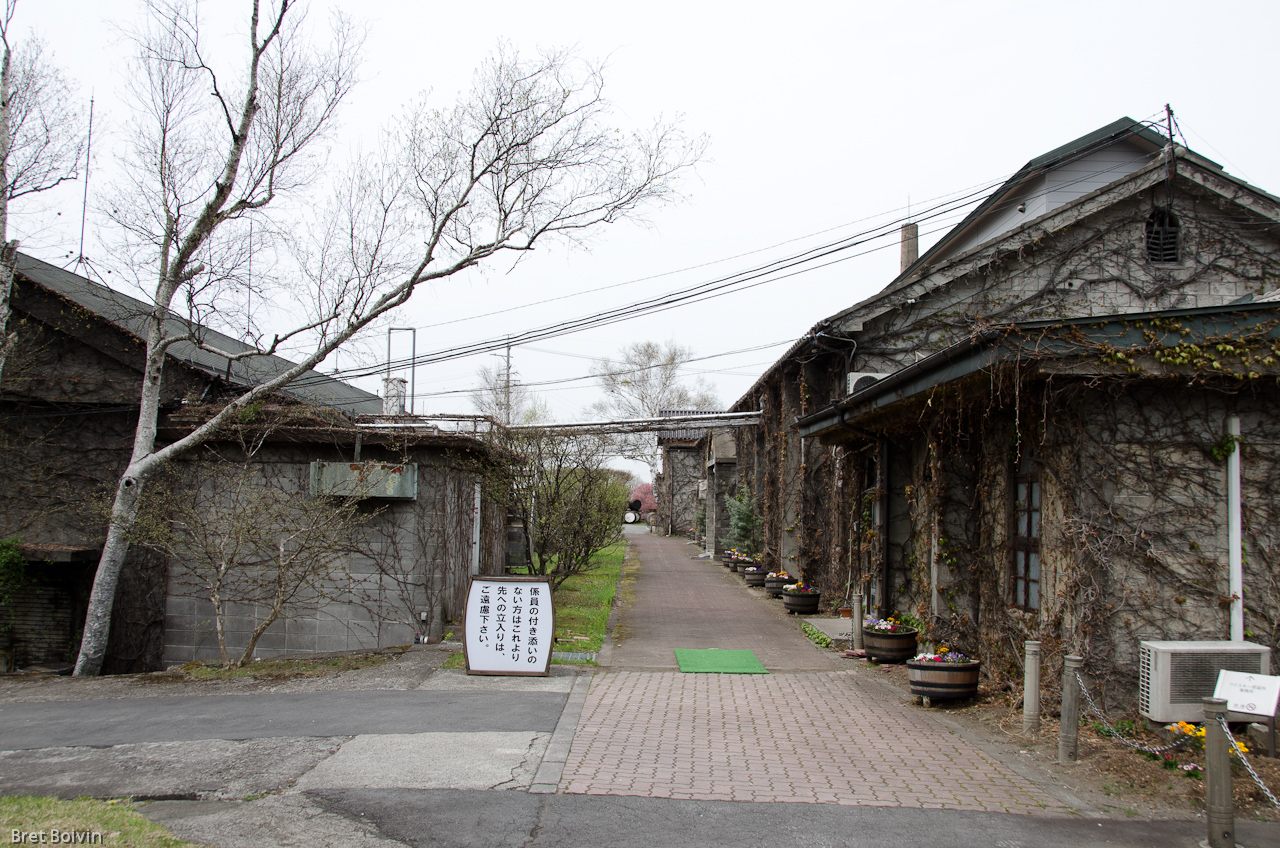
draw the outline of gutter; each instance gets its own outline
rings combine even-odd
[[[867,412],[884,407],[992,364],[1001,356],[999,347],[983,352],[977,350],[1015,330],[1025,333],[1069,327],[1098,328],[1114,325],[1132,325],[1115,335],[1095,334],[1115,343],[1125,343],[1126,335],[1137,341],[1142,337],[1139,327],[1157,319],[1197,318],[1202,319],[1245,313],[1244,323],[1256,326],[1267,314],[1277,312],[1277,304],[1268,300],[1217,306],[1081,317],[1069,319],[1044,319],[1006,324],[986,330],[896,372],[876,383],[822,410],[796,420],[794,425],[803,438],[837,427],[849,431],[847,421],[849,410]],[[1055,339],[1045,344],[1037,343],[1034,349],[1021,349],[1020,354],[1036,353],[1041,358],[1070,354],[1075,346]],[[914,381],[921,383],[909,391],[899,391],[889,398],[890,393]],[[1216,329],[1209,319],[1202,328],[1209,333]]]

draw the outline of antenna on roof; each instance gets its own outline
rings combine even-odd
[[[88,127],[88,134],[86,144],[86,155],[84,189],[82,205],[82,215],[79,244],[79,250],[73,272],[78,272],[82,263],[86,263],[84,252],[84,241],[87,213],[87,204],[90,170],[94,103],[94,97],[91,93]]]
[[[1173,111],[1170,104],[1166,103],[1165,107],[1167,124],[1166,128],[1168,139],[1166,150],[1166,207],[1171,213],[1173,208],[1174,180],[1176,173],[1176,162],[1173,129]]]

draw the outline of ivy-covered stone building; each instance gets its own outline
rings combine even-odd
[[[1018,654],[1023,639],[1040,639],[1053,662],[1074,651],[1119,700],[1136,695],[1136,656],[1141,639],[1231,639],[1233,610],[1241,636],[1274,648],[1280,638],[1280,383],[1280,201],[1140,123],[1123,119],[1028,163],[921,257],[914,254],[915,227],[904,227],[903,270],[881,292],[818,323],[760,378],[732,409],[764,411],[761,425],[738,431],[737,470],[760,504],[767,558],[821,586],[832,602],[863,591],[873,614],[911,611],[929,620],[931,634],[980,657],[996,679],[1019,676]],[[1242,556],[1233,558],[1229,528],[1239,502]],[[1239,458],[1239,500],[1232,500],[1232,455]],[[1240,565],[1241,592],[1232,590],[1232,560]]]

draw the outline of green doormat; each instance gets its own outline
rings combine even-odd
[[[681,671],[685,673],[765,674],[769,673],[751,650],[695,649],[673,649]]]

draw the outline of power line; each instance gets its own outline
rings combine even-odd
[[[655,366],[644,366],[579,376],[530,382],[512,383],[521,388],[539,388],[598,379],[603,376],[620,376],[643,371]],[[791,344],[793,340],[788,339],[782,341],[708,355],[690,358],[681,364],[680,369],[692,362],[698,362]],[[467,394],[482,390],[485,386],[474,386],[469,388],[457,389],[449,389],[425,393],[419,397],[425,398]],[[690,373],[726,373],[722,370],[703,370]],[[599,358],[573,354],[561,354],[576,358],[597,359]],[[540,351],[547,353],[558,353],[553,351]],[[744,365],[736,367],[750,367]]]
[[[413,364],[430,364],[495,351],[509,344],[518,345],[599,327],[645,315],[649,315],[785,279],[872,252],[870,250],[815,264],[821,260],[896,233],[896,228],[906,219],[895,219],[864,231],[756,267],[673,291],[644,300],[516,334],[429,352],[413,359],[333,372],[335,376],[351,378],[370,375],[388,368],[403,368]],[[916,222],[935,219],[943,220],[974,202],[979,192],[971,192],[928,208],[926,214],[916,217]],[[1056,191],[1117,169],[1122,165],[1113,165],[1097,171],[1081,175],[1069,182],[1055,185],[1052,190]],[[1112,140],[1108,146],[1124,140],[1136,131],[1129,131]],[[1003,205],[997,205],[987,212],[998,212],[1013,205],[1012,200]]]

